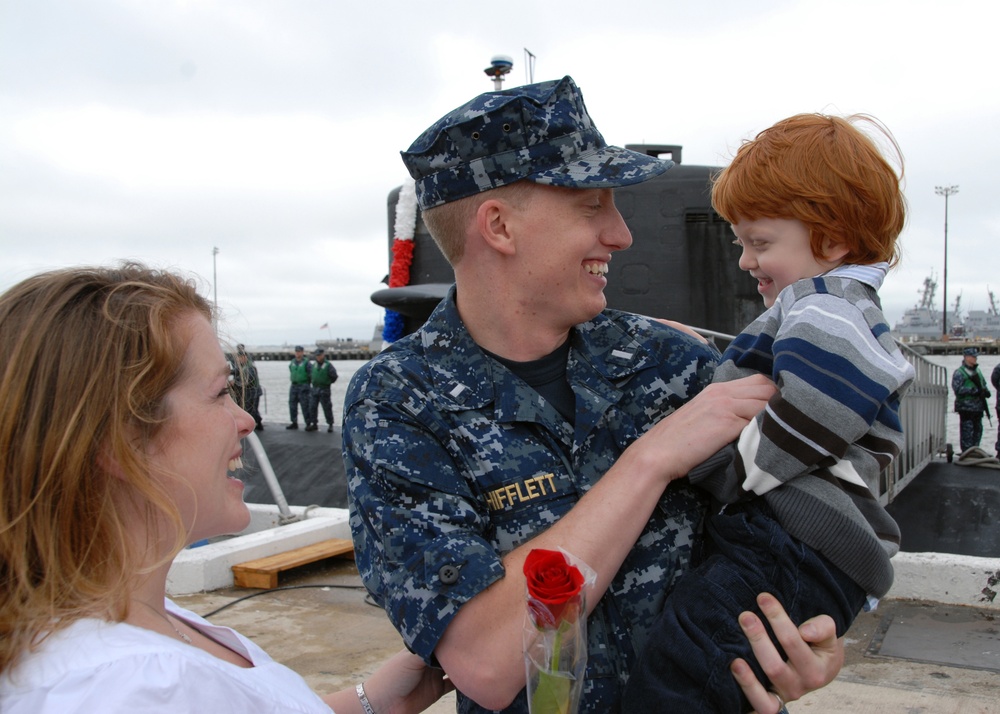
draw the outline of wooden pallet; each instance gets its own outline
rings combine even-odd
[[[233,565],[234,586],[244,588],[271,589],[278,587],[278,573],[332,557],[353,557],[353,542],[348,539],[330,539],[310,545],[294,549],[286,552]]]

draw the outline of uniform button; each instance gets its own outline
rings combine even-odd
[[[458,581],[459,575],[459,569],[453,565],[448,564],[441,567],[439,571],[439,578],[442,583],[446,585],[451,585]]]

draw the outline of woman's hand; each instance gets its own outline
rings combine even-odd
[[[455,688],[442,669],[428,667],[420,657],[404,650],[398,653],[384,663],[372,676],[366,684],[366,693],[371,703],[373,710],[379,714],[415,714],[423,711],[445,694]]]
[[[442,670],[428,667],[418,656],[402,650],[383,663],[364,684],[365,694],[373,710],[379,714],[416,714],[423,711],[454,687]],[[323,697],[324,701],[339,714],[354,712],[363,714],[364,710],[354,687]]]
[[[740,614],[740,625],[750,642],[757,660],[771,682],[772,691],[764,689],[745,660],[737,659],[732,663],[731,670],[757,714],[777,714],[783,708],[774,693],[784,702],[792,701],[833,681],[844,664],[844,641],[837,638],[835,624],[830,616],[822,615],[808,620],[798,627],[791,621],[778,601],[771,594],[763,593],[756,599],[789,659],[784,661],[769,637],[761,620],[752,611]]]

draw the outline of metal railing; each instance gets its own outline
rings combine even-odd
[[[905,436],[904,448],[900,455],[880,476],[879,500],[884,506],[892,501],[898,494],[936,455],[946,448],[946,418],[949,395],[948,377],[946,368],[931,362],[904,344],[897,342],[904,356],[914,366],[915,378],[901,405],[900,416]]]
[[[298,521],[303,518],[292,513],[263,445],[255,432],[251,430],[245,438],[250,445],[257,460],[258,465],[279,510],[279,525],[285,525]]]
[[[915,373],[914,381],[901,402],[900,417],[904,429],[905,441],[902,453],[879,476],[879,493],[875,494],[883,506],[889,504],[902,490],[934,457],[946,449],[946,418],[949,395],[948,377],[946,368],[931,362],[904,344],[896,341],[903,355],[913,365]],[[733,340],[735,336],[700,328],[692,328],[718,346],[720,340],[727,344]]]

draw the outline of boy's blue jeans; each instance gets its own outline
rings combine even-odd
[[[796,625],[818,614],[829,614],[836,623],[838,637],[844,634],[865,603],[867,593],[821,555],[788,535],[773,517],[762,497],[746,503],[727,507],[726,512],[708,517],[704,558],[692,571],[684,575],[670,594],[630,677],[622,702],[622,712],[738,713],[752,710],[728,667],[737,656],[747,661],[766,688],[769,683],[737,621],[742,611],[755,611],[767,627],[767,621],[756,604],[756,596],[763,591],[773,594],[781,603]],[[771,639],[777,643],[768,625]]]

